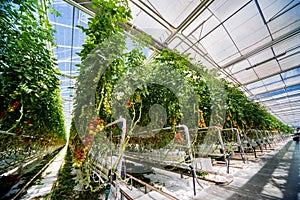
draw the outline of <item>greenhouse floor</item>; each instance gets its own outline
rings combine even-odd
[[[29,188],[28,187],[27,194],[21,197],[22,200],[37,199],[40,197],[43,199],[42,196],[43,197],[50,193],[57,179],[58,174],[67,150],[67,144],[59,153],[56,157],[54,161],[49,165],[43,173],[41,183],[38,185],[34,185]]]
[[[290,140],[286,142],[280,143],[273,147],[276,150],[264,151],[263,155],[259,156],[259,161],[255,162],[250,161],[244,165],[239,160],[240,167],[230,167],[230,174],[234,177],[232,182],[227,185],[216,185],[200,179],[203,189],[196,185],[196,196],[193,195],[193,181],[191,177],[183,176],[183,179],[177,174],[156,168],[154,169],[155,173],[146,176],[154,182],[155,181],[160,184],[155,187],[160,187],[162,191],[166,192],[180,199],[204,199],[202,200],[244,199],[254,200],[261,199],[284,199],[289,200],[296,199],[300,200],[300,160],[299,156],[300,150],[300,144]],[[54,161],[44,173],[44,177],[40,185],[34,186],[29,189],[27,195],[23,196],[22,199],[34,199],[45,195],[50,192],[57,175],[66,147],[59,154]],[[226,167],[219,165],[213,167],[215,172],[226,173]],[[142,199],[147,196],[150,200],[154,194],[149,193],[148,195],[142,195]],[[109,199],[113,199],[110,195]]]
[[[234,179],[232,183],[226,186],[212,185],[206,188],[199,193],[199,197],[204,200],[208,200],[215,199],[213,200],[230,199],[251,199],[255,200],[260,199],[284,199],[289,200],[296,199],[300,200],[300,173],[299,175],[300,161],[299,157],[300,149],[300,144],[293,141],[289,141],[284,145],[279,145],[275,150],[265,154],[264,156],[260,157],[260,162],[254,163],[256,162],[249,163],[245,169],[233,169],[231,173],[234,177]]]

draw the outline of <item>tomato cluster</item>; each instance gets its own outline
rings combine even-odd
[[[14,101],[8,109],[9,112],[13,112],[18,106],[20,103],[19,101]]]
[[[84,161],[85,157],[85,150],[82,145],[79,145],[75,147],[75,160],[73,166],[74,167],[80,167]]]
[[[133,104],[132,103],[129,98],[126,103],[126,107],[128,108],[132,107]]]
[[[103,130],[104,128],[104,120],[103,120],[98,117],[99,118],[91,118],[91,120],[88,126],[89,130],[89,134],[92,135],[97,135],[95,134]]]
[[[104,129],[104,120],[98,117],[98,118],[93,117],[88,124],[88,133],[83,139],[83,141],[80,141],[78,145],[77,143],[74,150],[73,149],[74,155],[73,159],[74,158],[73,162],[74,162],[73,166],[76,167],[80,167],[84,161],[85,159],[85,153],[90,149],[91,143],[93,140],[95,135]]]
[[[176,143],[180,144],[178,143],[180,143],[184,140],[183,139],[180,132],[177,132],[176,137],[175,135]]]

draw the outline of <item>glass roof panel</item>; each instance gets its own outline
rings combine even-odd
[[[266,87],[260,87],[258,88],[252,89],[250,90],[253,95],[258,95],[256,94],[264,93],[268,91]]]
[[[264,99],[260,99],[262,100],[261,102],[265,103],[269,103],[273,101],[275,102],[279,99],[286,98],[287,96],[289,100],[292,101],[297,100],[298,97],[299,99],[299,94],[291,95],[288,96],[287,93],[281,93],[283,94],[273,96],[272,100],[266,98]]]
[[[264,39],[269,37],[269,34],[258,12],[257,13],[257,8],[254,2],[252,2],[245,7],[227,21],[224,24],[226,28],[235,42],[237,46],[240,50],[244,50],[251,46],[255,44],[256,46],[260,44],[258,42]]]
[[[298,71],[300,58],[300,0],[257,0],[258,6],[256,5],[256,1],[248,0],[241,0],[234,2],[229,0],[207,1],[201,0],[197,1],[175,0],[158,1],[150,0],[130,0],[130,6],[132,10],[133,19],[130,23],[139,29],[150,35],[159,43],[166,45],[171,49],[175,48],[182,52],[190,53],[190,57],[202,62],[205,67],[212,68],[217,68],[224,65],[223,76],[230,81],[232,76],[236,83],[249,84],[240,86],[248,89],[245,93],[251,92],[250,98],[262,103],[274,103],[276,107],[276,102],[288,98],[289,101],[297,97],[300,88],[293,87],[300,84],[298,80],[300,72]],[[197,16],[190,16],[190,13],[205,2],[207,3],[206,8]],[[67,59],[71,56],[68,55],[70,42],[66,41],[65,46],[60,46],[60,51],[67,51],[61,57]],[[283,113],[277,113],[273,111],[274,115],[280,117]],[[290,121],[285,118],[281,118],[294,125],[295,121]],[[66,27],[71,25],[70,17]],[[142,8],[153,16],[148,15],[141,8]],[[72,55],[74,61],[80,61]],[[262,13],[258,12],[260,6]],[[272,105],[270,105],[269,110],[272,110]],[[67,70],[67,66],[64,66],[64,70]],[[300,103],[296,101],[295,106]],[[285,104],[288,108],[290,104]]]
[[[254,68],[254,69],[257,74],[259,78],[263,78],[271,75],[275,73],[277,73],[281,71],[276,61],[271,61],[266,63],[265,63],[258,66]]]
[[[182,41],[179,37],[175,37],[169,44],[169,46],[168,44],[169,48],[173,49],[177,47]]]
[[[202,55],[209,56],[208,52],[207,51],[201,43],[199,42],[198,41],[195,37],[192,36],[187,39],[192,43],[193,43],[193,48],[197,49],[198,53]]]
[[[265,85],[275,83],[281,81],[282,81],[282,79],[280,75],[274,75],[274,76],[264,79],[263,80],[264,84],[267,84]]]
[[[273,46],[274,51],[276,54],[280,54],[285,52],[287,53],[292,52],[296,50],[297,50],[297,46],[299,49],[300,41],[300,35],[295,35],[287,39],[282,42],[278,43]],[[287,55],[285,55],[281,57],[285,57]]]
[[[218,62],[233,54],[237,53],[237,50],[229,37],[223,27],[219,27],[211,33],[208,36],[201,40],[201,43],[207,51],[216,62]]]
[[[186,36],[188,36],[192,34],[197,38],[200,39],[200,37],[206,34],[218,25],[219,23],[217,20],[210,11],[206,10],[204,10],[192,23],[184,29],[182,33]],[[213,18],[211,21],[210,18]]]
[[[261,7],[263,13],[266,19],[266,21],[271,21],[279,17],[280,15],[285,14],[289,14],[294,12],[295,11],[289,12],[286,11],[290,10],[297,9],[297,3],[299,3],[299,1],[297,0],[281,1],[283,0],[275,0],[271,1],[267,0],[260,0],[258,1]]]
[[[233,2],[229,0],[217,0],[219,1],[214,1],[209,7],[212,12],[222,21],[223,21],[232,15],[233,13],[237,11],[248,2],[250,1],[248,0],[241,0],[234,2],[236,3],[231,3]]]
[[[184,19],[188,17],[193,10],[200,4],[201,0],[196,1],[176,0],[178,1],[170,0],[159,1],[151,0],[142,0],[145,4],[152,8],[162,17],[175,27],[177,27],[182,23]],[[167,10],[172,10],[172,12],[164,12]]]
[[[266,17],[266,20],[271,31],[274,35],[275,37],[279,35],[281,35],[289,31],[294,27],[294,28],[298,26],[300,22],[296,22],[299,20],[300,11],[299,6],[300,8],[299,1],[282,1],[278,0],[276,1],[268,1],[271,5],[265,9],[263,9],[264,16]],[[265,2],[267,1],[263,1],[261,2]]]
[[[257,80],[257,76],[253,70],[254,69],[250,69],[250,70],[240,72],[234,75],[234,76],[237,80],[243,84],[256,80]]]
[[[300,90],[293,90],[295,91],[291,91],[287,92],[287,95],[292,96],[293,95],[300,94]]]
[[[294,54],[290,54],[280,59],[279,60],[280,65],[282,68],[284,70],[299,66],[300,55],[300,51],[298,51],[298,52]]]
[[[290,78],[291,77],[298,76],[300,73],[300,67],[299,67],[297,68],[296,68],[292,70],[287,71],[281,74],[283,79]]]
[[[274,82],[276,83],[266,85],[266,87],[269,91],[272,90],[276,90],[281,89],[285,87],[284,83],[280,81],[281,82]]]
[[[300,95],[295,95],[297,96],[289,97],[289,98],[291,102],[295,101],[299,101],[300,99]]]
[[[300,74],[299,76],[295,76],[284,80],[285,84],[288,86],[293,86],[297,84],[300,84]]]
[[[277,90],[270,92],[261,94],[256,96],[256,98],[263,100],[265,97],[271,97],[276,98],[274,97],[278,98],[280,96],[278,95],[285,96],[286,96],[286,92],[285,94],[286,90],[284,89],[279,89],[281,90]]]
[[[58,68],[62,74],[75,77],[77,74],[77,69],[75,65],[80,63],[80,57],[75,53],[81,51],[83,42],[85,38],[85,34],[78,28],[75,26],[80,25],[86,27],[87,20],[90,16],[62,0],[55,0],[52,4],[53,8],[59,12],[61,16],[57,17],[55,15],[51,14],[48,15],[50,22],[56,30],[54,34],[55,40],[57,47],[53,48],[54,55],[57,60]],[[71,79],[64,76],[59,77],[61,84],[61,95],[62,99],[64,116],[67,129],[65,130],[69,130],[73,105],[74,87],[76,79]]]
[[[272,58],[274,56],[270,48],[267,49],[262,51],[248,58],[248,59],[251,64],[251,65],[255,65],[265,61],[268,59]]]
[[[177,47],[174,48],[176,49],[180,52],[184,53],[189,47],[190,46],[185,43],[185,42],[181,42]]]
[[[146,33],[150,35],[155,39],[160,42],[164,42],[166,38],[170,35],[170,31],[168,31],[164,25],[158,22],[160,20],[156,20],[151,17],[148,15],[135,5],[133,3],[129,2],[129,5],[132,11],[132,15],[133,19],[129,22],[132,24],[133,24]]]
[[[300,90],[300,84],[296,85],[290,86],[286,88],[286,91],[289,92],[297,90]]]
[[[264,83],[262,81],[259,81],[246,85],[247,89],[250,89],[248,90],[259,88],[264,86]]]
[[[250,67],[250,65],[248,61],[249,60],[244,60],[242,61],[237,63],[226,69],[226,71],[227,71],[233,74],[237,73],[249,67]]]

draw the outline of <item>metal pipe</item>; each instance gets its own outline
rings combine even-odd
[[[231,155],[229,154],[228,153],[226,157],[227,161],[227,173],[229,174],[230,163],[230,159]]]
[[[190,167],[192,173],[193,179],[193,186],[194,196],[196,196],[196,191],[195,178],[196,178],[195,175],[195,171],[192,165],[188,166]]]
[[[72,0],[64,0],[65,2],[73,6],[86,13],[93,17],[95,16],[95,13],[93,12],[87,8],[83,6]]]
[[[113,125],[121,122],[122,124],[122,128],[121,139],[119,145],[119,160],[116,164],[117,174],[121,174],[122,169],[123,157],[123,145],[125,140],[126,130],[126,119],[122,117],[119,118],[119,119],[106,125],[105,128],[106,128]],[[120,192],[120,190],[119,181],[117,177],[115,186],[116,190],[116,198],[117,200]]]
[[[255,158],[257,158],[256,150],[254,146],[252,147],[253,149]]]

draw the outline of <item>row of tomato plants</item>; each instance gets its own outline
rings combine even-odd
[[[57,65],[50,48],[53,43],[53,30],[46,16],[46,11],[42,2],[50,3],[47,1],[37,1],[33,0],[17,1],[10,0],[0,4],[0,22],[1,28],[0,32],[1,42],[0,53],[1,51],[0,72],[0,128],[1,132],[0,137],[1,141],[0,145],[0,149],[14,148],[28,145],[28,143],[33,146],[36,145],[42,146],[59,144],[66,140],[65,135],[64,118],[62,108],[62,103],[60,95],[59,82]],[[12,137],[11,133],[15,134]]]
[[[127,23],[131,18],[131,13],[126,0],[121,1],[113,0],[106,1],[96,0],[92,6],[96,11],[95,17],[89,19],[88,28],[81,27],[87,38],[80,55],[82,62],[78,67],[80,71],[77,82],[77,93],[75,104],[74,116],[71,129],[71,138],[70,138],[75,166],[80,168],[89,152],[91,141],[104,146],[109,145],[102,141],[95,141],[97,135],[101,134],[108,138],[112,132],[114,144],[118,144],[121,130],[119,125],[103,130],[104,126],[115,120],[114,111],[122,110],[129,113],[126,117],[131,119],[127,126],[127,144],[149,144],[151,148],[161,148],[174,139],[181,141],[181,136],[175,132],[175,127],[184,120],[188,122],[188,116],[184,116],[180,101],[186,102],[190,99],[185,96],[178,98],[171,89],[158,84],[150,84],[142,79],[147,71],[150,75],[154,71],[159,74],[153,78],[159,77],[163,79],[168,72],[163,66],[167,66],[177,77],[183,77],[183,81],[191,87],[186,88],[174,80],[179,93],[186,94],[193,90],[197,101],[186,106],[187,109],[193,109],[197,116],[197,127],[204,128],[212,124],[224,128],[236,128],[240,130],[252,129],[271,130],[289,132],[293,130],[278,120],[259,104],[248,99],[238,87],[224,80],[220,80],[216,71],[208,70],[201,64],[195,64],[185,55],[166,49],[157,51],[149,62],[143,52],[151,43],[151,39],[146,37],[128,38],[124,32],[133,34],[130,29],[124,30],[122,23]],[[165,127],[171,126],[173,130],[165,132],[159,132],[150,137],[141,139],[131,135],[135,127],[149,125],[152,119],[148,113],[153,104],[160,104],[166,111],[167,117],[163,123]],[[132,40],[134,48],[124,53],[128,40]],[[140,82],[142,86],[136,86],[137,90],[131,91],[130,88],[136,79]],[[120,101],[116,100],[116,93],[120,93]],[[120,82],[128,88],[120,87]]]

